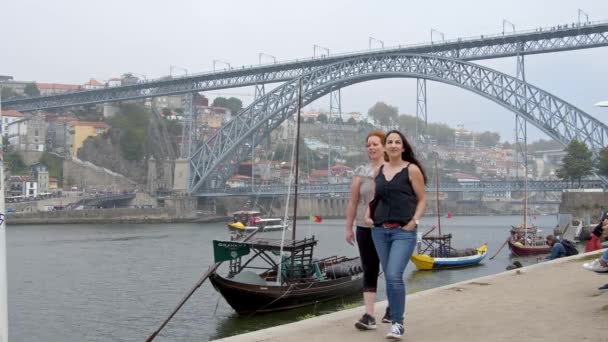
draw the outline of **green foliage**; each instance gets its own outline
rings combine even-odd
[[[121,130],[120,139],[119,143],[125,159],[130,160],[142,160],[145,156],[145,147],[148,141],[148,131],[150,112],[138,104],[123,104],[120,109],[120,113],[114,116],[109,123],[112,128]]]
[[[36,84],[34,83],[27,83],[24,89],[24,93],[28,96],[40,96],[40,92]]]
[[[375,123],[381,126],[386,127],[390,126],[397,120],[398,114],[398,108],[387,104],[383,102],[378,102],[372,106],[368,111],[368,116],[373,119]]]
[[[43,164],[47,166],[49,173],[49,177],[56,178],[58,181],[58,186],[62,186],[63,180],[63,160],[60,158],[45,151],[40,158],[39,161]]]
[[[299,166],[301,171],[309,171],[313,169],[320,168],[323,164],[325,168],[327,164],[327,160],[325,157],[325,163],[323,163],[323,159],[314,151],[310,149],[303,143],[300,144],[299,159]],[[273,155],[268,158],[277,161],[282,161],[291,162],[292,143],[278,144]]]
[[[4,156],[4,160],[6,164],[6,168],[9,170],[12,175],[20,175],[29,174],[29,168],[25,163],[21,155],[9,148],[7,154],[6,152]]]
[[[322,113],[317,116],[316,121],[322,123],[328,123],[328,116],[325,114]]]
[[[426,135],[435,140],[441,145],[453,144],[455,137],[455,130],[450,127],[446,124],[440,123],[429,123],[426,128]],[[420,130],[424,129],[424,121],[410,115],[398,115],[397,120],[399,130],[405,134],[412,143],[416,135],[416,129]]]
[[[575,181],[573,180],[578,180],[579,184],[582,178],[592,174],[593,166],[592,153],[584,143],[577,140],[573,140],[566,149],[567,155],[562,160],[563,166],[555,172],[560,179]]]
[[[357,125],[357,121],[352,117],[350,118],[346,121],[347,126],[348,125],[352,125],[353,126]]]
[[[242,102],[239,98],[231,97],[227,99],[223,97],[218,97],[214,99],[212,106],[228,108],[231,112],[232,115],[236,115],[243,107],[242,106]]]
[[[605,147],[600,150],[599,155],[599,159],[597,169],[598,173],[603,176],[608,177],[608,147]]]
[[[499,144],[500,140],[500,136],[498,133],[486,131],[476,136],[478,143],[480,147],[491,148]]]

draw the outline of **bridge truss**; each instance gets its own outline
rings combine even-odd
[[[516,78],[489,68],[455,59],[426,55],[394,54],[378,53],[345,60],[316,69],[302,76],[303,104],[306,105],[329,93],[350,85],[370,80],[386,78],[421,78],[449,84],[468,90],[493,101],[520,116],[556,140],[566,144],[575,139],[586,143],[592,150],[597,151],[604,146],[608,138],[608,127],[602,123],[571,104],[537,87]],[[222,183],[222,172],[217,172],[220,164],[230,158],[228,167],[233,167],[246,158],[247,141],[260,141],[296,110],[298,78],[283,84],[256,101],[242,111],[231,121],[218,130],[214,136],[199,145],[190,158],[190,176],[188,188],[191,193],[200,192],[207,181],[212,180]]]

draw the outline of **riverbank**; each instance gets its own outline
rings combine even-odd
[[[442,340],[478,342],[495,341],[608,341],[608,293],[603,293],[596,288],[608,282],[608,274],[599,274],[582,269],[582,263],[599,253],[593,252],[585,254],[559,259],[493,275],[474,279],[408,295],[405,341],[438,341]],[[353,325],[363,312],[363,307],[358,307],[289,324],[217,340],[223,342],[268,341],[291,341],[295,342],[347,340],[351,342],[383,340],[389,328],[388,324],[378,323],[378,330],[361,332],[356,330]],[[376,318],[380,318],[387,303],[383,301],[376,306]]]
[[[195,216],[187,217],[180,217],[174,208],[110,208],[108,209],[66,210],[59,211],[24,213],[10,213],[6,215],[6,219],[7,225],[26,225],[61,224],[125,224],[178,223],[195,223],[218,222],[226,221],[230,218],[223,216],[211,216],[199,217]]]

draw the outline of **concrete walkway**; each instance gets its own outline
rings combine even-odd
[[[608,274],[599,274],[582,269],[583,257],[593,253],[564,258],[531,266],[412,294],[407,296],[406,332],[403,340],[420,342],[449,341],[483,342],[494,341],[598,341],[608,342],[608,291],[598,291],[598,287],[608,282]],[[280,326],[218,340],[224,342],[263,341],[291,341],[295,342],[340,341],[354,342],[382,341],[389,328],[388,324],[378,323],[378,330],[359,332],[353,325],[363,312],[363,307],[342,311]],[[387,302],[378,303],[376,318],[380,318]]]

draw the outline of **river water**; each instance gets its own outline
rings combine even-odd
[[[9,336],[12,341],[143,341],[154,331],[198,280],[212,262],[213,255],[211,243],[212,239],[228,239],[228,233],[224,223],[195,224],[91,225],[10,226],[7,230]],[[362,302],[359,295],[325,304],[286,312],[249,317],[238,317],[219,294],[206,281],[160,334],[155,341],[205,341],[294,321],[313,314],[322,314]],[[418,272],[410,262],[406,271],[407,292],[414,292],[503,271],[511,261],[506,246],[494,260],[488,260],[505,241],[509,225],[520,224],[520,216],[487,217],[456,217],[442,220],[442,230],[453,234],[452,245],[456,247],[476,247],[485,242],[489,242],[489,253],[482,265],[468,269]],[[334,219],[320,223],[298,222],[298,236],[313,233],[320,241],[316,251],[316,256],[341,255],[354,256],[358,251],[344,242],[344,219]],[[556,216],[538,216],[536,223],[548,234],[556,224]],[[518,259],[525,264],[536,263],[536,257]],[[432,217],[422,220],[422,227],[434,224]],[[378,290],[380,299],[384,299],[383,288]]]

